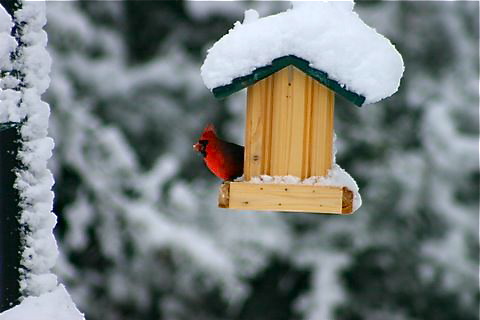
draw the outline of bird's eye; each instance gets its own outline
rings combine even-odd
[[[208,143],[208,140],[199,140],[199,144],[202,146],[202,150],[205,150]]]

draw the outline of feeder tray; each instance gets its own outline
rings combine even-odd
[[[218,202],[220,208],[247,210],[278,211],[299,212],[320,213],[343,214],[348,214],[352,213],[353,203],[353,193],[348,188],[287,184],[259,184],[244,182],[226,182],[221,185]]]

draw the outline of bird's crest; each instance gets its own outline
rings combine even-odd
[[[216,137],[216,131],[214,125],[210,123],[205,128],[202,134],[202,135],[201,139],[205,139],[207,140],[209,138]]]
[[[216,133],[216,131],[214,125],[211,123],[207,125],[204,130],[204,134],[206,132],[211,132]]]

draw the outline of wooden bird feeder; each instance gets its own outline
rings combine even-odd
[[[272,65],[254,71],[251,75],[234,80],[232,84],[214,89],[213,92],[216,97],[224,97],[248,85],[245,136],[244,182],[226,182],[221,186],[218,205],[223,208],[250,210],[282,211],[344,214],[352,212],[353,193],[345,187],[332,187],[295,184],[256,184],[248,182],[253,177],[262,175],[277,176],[291,175],[305,179],[312,176],[326,176],[333,164],[333,136],[335,91],[351,100],[361,104],[365,98],[342,88],[337,82],[328,78],[324,73],[308,67],[308,61],[292,56],[286,56],[273,61]]]
[[[219,207],[231,209],[346,214],[353,213],[355,192],[344,186],[332,186],[279,183],[252,183],[252,178],[264,175],[273,176],[293,176],[305,179],[312,177],[325,177],[334,164],[334,115],[335,93],[360,106],[365,103],[365,96],[349,90],[343,85],[330,77],[326,72],[313,68],[309,61],[294,55],[287,55],[273,58],[270,63],[257,68],[247,75],[234,78],[226,85],[211,88],[215,97],[222,98],[247,87],[244,169],[244,180],[237,182],[225,182],[220,188]]]

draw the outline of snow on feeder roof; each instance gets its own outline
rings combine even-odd
[[[225,97],[254,83],[265,78],[288,65],[293,65],[337,93],[359,106],[376,102],[397,92],[404,69],[402,57],[390,41],[365,24],[353,10],[354,5],[353,1],[317,2],[293,2],[293,8],[275,15],[260,18],[255,10],[246,10],[244,23],[236,22],[231,30],[211,47],[201,69],[201,75],[206,86],[219,98]]]

